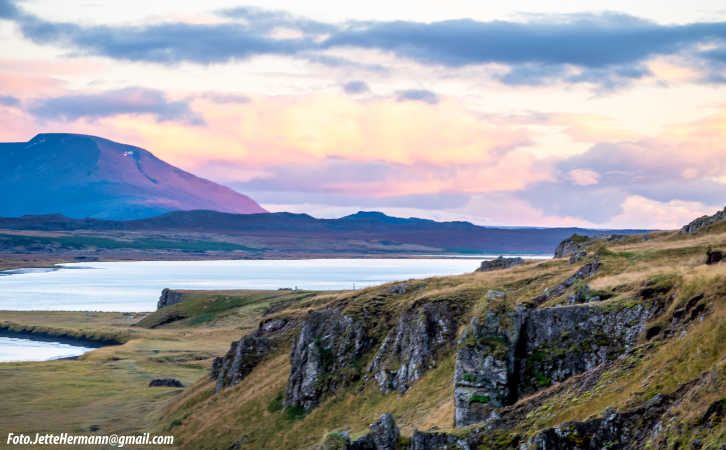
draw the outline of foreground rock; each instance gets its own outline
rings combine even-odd
[[[348,433],[342,432],[334,432],[327,435],[321,446],[321,450],[395,450],[399,448],[400,440],[400,432],[392,414],[388,413],[380,416],[379,420],[369,426],[369,433],[352,442],[351,441]]]
[[[726,208],[723,210],[718,212],[711,216],[705,215],[694,220],[688,224],[682,227],[680,232],[683,234],[691,234],[695,233],[712,224],[721,222],[726,221]]]
[[[364,323],[355,320],[336,309],[325,309],[327,310],[310,312],[303,322],[300,332],[293,344],[290,358],[291,368],[284,402],[286,406],[297,406],[308,410],[317,406],[324,394],[335,391],[337,387],[360,377],[360,358],[371,348],[372,340],[368,337]]]
[[[502,255],[497,258],[492,260],[483,261],[480,266],[476,271],[479,272],[486,272],[494,270],[501,270],[520,265],[525,263],[524,259],[520,257],[508,258],[503,257]]]
[[[184,294],[181,292],[173,291],[165,287],[162,292],[157,304],[157,310],[169,306],[180,303],[184,300]]]
[[[150,383],[149,382],[149,387],[175,387],[180,388],[185,386],[178,380],[173,378],[160,378],[156,379],[152,379]]]
[[[385,393],[395,390],[402,394],[428,370],[435,367],[438,355],[446,347],[454,343],[456,331],[455,312],[449,304],[442,302],[438,302],[412,308],[401,314],[396,328],[387,335],[380,347],[367,372],[373,375],[381,391]]]

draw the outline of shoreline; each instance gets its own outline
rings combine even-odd
[[[0,255],[0,276],[14,275],[9,271],[40,269],[54,269],[59,270],[60,265],[89,263],[158,261],[171,262],[196,261],[244,261],[254,260],[265,261],[278,260],[282,261],[301,260],[342,259],[465,259],[479,260],[493,259],[499,256],[511,257],[516,256],[533,260],[545,260],[553,258],[550,254],[503,252],[487,254],[452,254],[448,255],[442,254],[323,254],[319,255],[301,254],[277,255],[266,257],[222,257],[215,255],[192,257],[185,255],[156,255],[152,257],[124,257],[72,258],[53,260],[49,260],[42,258],[34,259],[30,258],[15,262],[10,259],[5,255]]]
[[[77,332],[56,328],[38,329],[37,326],[29,325],[25,325],[9,322],[0,323],[0,337],[15,338],[49,342],[55,342],[84,347],[99,348],[109,346],[124,344],[127,340],[117,336],[107,335],[90,335],[83,331]]]

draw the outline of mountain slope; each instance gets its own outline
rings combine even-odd
[[[170,212],[159,216],[133,220],[117,221],[93,219],[71,219],[58,215],[27,216],[16,218],[0,218],[0,229],[55,231],[108,231],[214,233],[236,239],[243,237],[255,238],[256,244],[271,251],[284,249],[289,252],[357,252],[366,252],[359,246],[363,242],[374,244],[379,253],[442,252],[451,253],[496,252],[551,253],[559,242],[575,233],[583,236],[642,233],[648,230],[604,230],[573,228],[498,228],[477,226],[467,222],[442,222],[413,218],[398,218],[375,212],[361,212],[338,219],[318,219],[306,214],[280,213],[250,214],[232,214],[203,210]],[[403,244],[417,246],[407,250],[399,247]],[[368,244],[368,251],[376,253]]]
[[[174,210],[206,209],[245,214],[267,212],[253,200],[228,188],[181,170],[159,159],[144,149],[93,136],[73,134],[39,134],[26,143],[0,143],[0,188],[3,193],[3,200],[0,204],[0,215],[11,216],[57,212],[72,217],[90,217],[116,219],[130,219],[151,216]]]

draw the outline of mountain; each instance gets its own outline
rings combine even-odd
[[[424,219],[391,217],[379,212],[362,212],[336,219],[318,219],[306,214],[280,213],[248,214],[233,214],[204,210],[170,212],[154,217],[128,220],[72,219],[58,214],[9,218],[0,218],[0,229],[53,231],[126,232],[142,232],[172,235],[176,233],[215,233],[217,238],[239,243],[256,242],[255,247],[262,245],[267,253],[429,253],[433,252],[454,253],[551,253],[562,240],[575,234],[586,236],[644,233],[649,230],[612,230],[573,228],[504,228],[482,227],[466,222],[438,222]]]
[[[251,198],[223,186],[181,170],[157,158],[150,152],[138,147],[122,144],[98,137],[78,134],[39,134],[26,143],[0,143],[0,189],[3,193],[3,200],[0,204],[0,216],[13,216],[57,212],[70,217],[90,217],[112,219],[130,219],[148,217],[175,210],[205,209],[244,214],[267,212]]]

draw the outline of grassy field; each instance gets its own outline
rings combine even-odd
[[[281,347],[238,384],[217,394],[208,376],[212,358],[226,353],[230,342],[256,329],[262,317],[303,317],[308,311],[332,305],[357,318],[373,317],[372,333],[385,334],[400,313],[415,304],[432,301],[447,301],[463,310],[461,326],[487,309],[486,294],[492,289],[505,291],[511,304],[528,303],[546,289],[563,281],[579,267],[564,260],[533,262],[506,270],[408,281],[405,295],[392,295],[387,285],[360,290],[321,293],[297,291],[186,291],[184,302],[141,317],[114,313],[2,312],[0,327],[115,338],[124,344],[97,349],[74,361],[0,364],[0,412],[0,430],[49,431],[140,432],[173,433],[182,448],[207,449],[228,448],[238,442],[242,448],[308,448],[317,444],[329,431],[344,430],[359,436],[381,413],[392,412],[404,436],[410,437],[413,430],[453,430],[452,376],[454,368],[454,351],[444,357],[404,394],[381,394],[374,384],[362,379],[325,398],[320,406],[305,414],[282,406],[281,401],[289,372],[289,346]],[[726,265],[705,266],[706,248],[726,249],[726,230],[716,229],[690,238],[671,231],[596,243],[588,250],[597,254],[602,267],[587,284],[610,297],[602,305],[603,309],[633,302],[646,288],[658,289],[670,298],[662,313],[647,324],[647,328],[669,330],[673,314],[695,296],[703,295],[704,313],[685,328],[674,328],[671,338],[642,339],[634,350],[606,367],[594,386],[586,391],[558,384],[519,401],[530,405],[514,431],[528,433],[567,421],[600,416],[606,408],[624,409],[657,395],[671,393],[684,383],[700,380],[677,407],[667,432],[683,437],[683,444],[701,432],[698,423],[708,405],[726,396]],[[176,377],[186,384],[186,389],[146,387],[153,377]],[[704,448],[726,441],[726,426],[723,421],[704,437]],[[574,288],[546,301],[548,306],[563,304]]]

